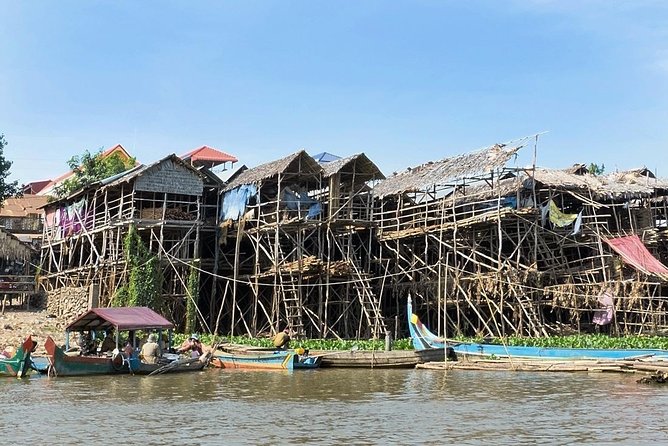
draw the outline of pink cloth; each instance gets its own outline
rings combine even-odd
[[[668,280],[668,268],[664,265],[650,253],[637,235],[631,235],[612,239],[605,239],[612,249],[619,254],[624,261],[644,273],[657,275],[663,279]]]
[[[612,296],[607,292],[600,296],[599,295],[598,301],[601,305],[603,309],[596,310],[592,320],[594,324],[601,325],[606,325],[612,322],[613,317],[614,313],[614,305]]]

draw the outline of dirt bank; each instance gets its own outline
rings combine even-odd
[[[0,351],[7,346],[12,346],[16,347],[24,340],[27,335],[31,335],[38,345],[35,355],[45,355],[44,342],[47,336],[52,336],[58,345],[64,343],[64,329],[66,325],[63,321],[47,316],[46,310],[25,311],[14,307],[6,307],[4,315],[0,315]]]

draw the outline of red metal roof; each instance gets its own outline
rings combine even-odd
[[[113,327],[117,330],[159,329],[170,329],[174,327],[173,324],[157,313],[149,308],[145,307],[122,307],[118,308],[94,308],[80,316],[66,327],[66,331],[87,330],[104,330]]]
[[[229,154],[205,145],[189,152],[182,156],[181,159],[186,160],[190,160],[192,164],[197,164],[202,162],[215,165],[227,162],[235,163],[239,159]]]

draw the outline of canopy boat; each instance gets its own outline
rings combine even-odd
[[[165,349],[169,349],[173,324],[147,307],[123,307],[121,308],[94,308],[79,317],[66,327],[66,349],[59,347],[51,337],[46,338],[45,347],[49,364],[47,369],[48,373],[57,376],[128,374],[147,374],[183,372],[203,370],[208,361],[208,354],[195,358],[183,358],[175,354],[162,353],[154,362],[145,362],[140,358],[137,338],[134,333],[138,330],[158,332],[158,339],[162,340],[162,330],[168,330],[168,342]],[[103,352],[98,349],[83,348],[77,355],[66,353],[69,348],[69,336],[72,331],[93,333],[110,330],[115,329],[115,349],[110,352]],[[129,345],[122,351],[119,344],[121,332],[128,332]]]
[[[463,342],[448,340],[447,345],[451,347],[456,355],[471,356],[491,356],[502,358],[549,359],[583,359],[612,360],[635,359],[639,358],[668,359],[668,350],[656,349],[606,349],[584,348],[537,347],[529,346],[512,346],[496,344],[467,342]],[[415,350],[443,349],[446,344],[445,340],[435,335],[427,329],[412,311],[412,303],[409,295],[408,301],[409,329]]]
[[[32,339],[29,335],[17,349],[15,353],[10,357],[0,354],[0,376],[8,376],[21,378],[28,375],[32,367],[31,354],[37,344]]]

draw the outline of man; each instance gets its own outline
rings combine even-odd
[[[184,342],[178,350],[179,353],[185,353],[190,352],[192,358],[198,358],[203,352],[202,345],[197,334],[193,333],[188,340],[184,341]]]
[[[286,328],[281,332],[277,333],[273,340],[273,343],[276,348],[282,350],[286,350],[289,346],[290,341],[289,330],[290,329]]]
[[[142,347],[140,355],[142,362],[149,364],[155,364],[161,355],[160,349],[157,343],[157,336],[155,333],[151,333],[148,338],[148,340]]]
[[[100,353],[104,353],[113,351],[116,347],[116,343],[114,335],[113,329],[109,329],[106,333],[104,338],[100,346]]]

